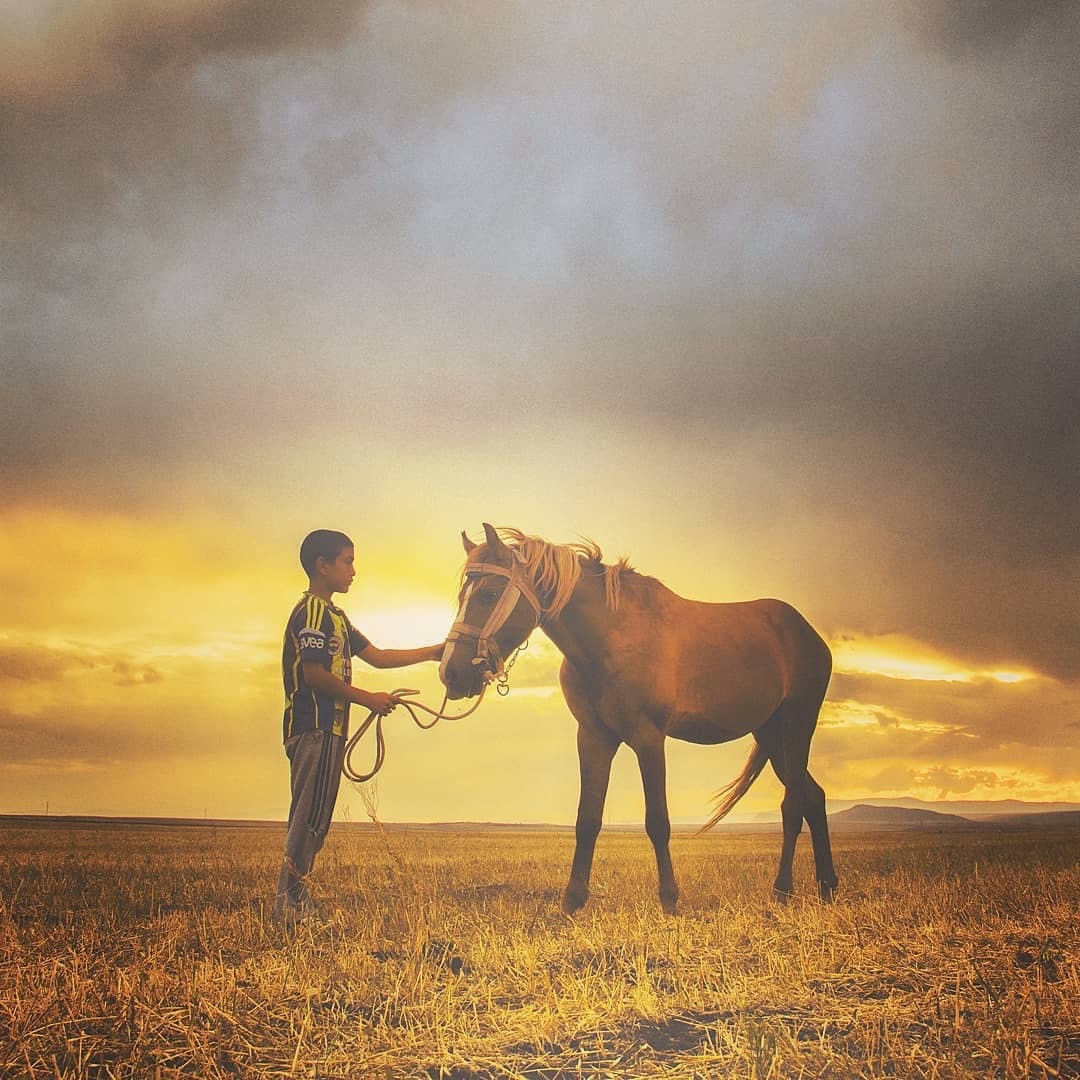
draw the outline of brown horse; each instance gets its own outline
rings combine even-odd
[[[704,603],[682,599],[655,579],[638,574],[625,562],[603,565],[600,550],[592,543],[556,545],[514,530],[484,524],[486,542],[477,545],[461,534],[467,555],[457,619],[449,633],[440,671],[450,699],[475,696],[486,681],[504,676],[504,661],[539,625],[564,655],[559,681],[576,721],[581,783],[574,858],[562,906],[569,914],[584,906],[615,750],[625,741],[638,758],[645,798],[645,829],[655,849],[662,908],[674,914],[679,894],[669,853],[670,825],[666,794],[665,737],[715,745],[752,734],[755,742],[742,773],[716,795],[716,810],[702,832],[728,814],[769,761],[783,785],[783,845],[773,893],[782,901],[792,894],[792,862],[804,819],[810,828],[820,896],[831,900],[836,887],[823,790],[808,772],[809,747],[831,672],[831,651],[799,612],[781,601],[768,599],[739,603]]]

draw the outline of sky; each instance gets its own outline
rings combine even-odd
[[[1080,800],[1080,437],[1080,82],[1080,7],[1048,0],[764,0],[760,3],[275,0],[1,0],[0,10],[0,812],[282,818],[288,811],[288,769],[281,747],[280,647],[285,618],[305,584],[295,553],[310,528],[340,528],[356,540],[359,578],[341,602],[359,628],[385,649],[440,642],[454,616],[464,530],[481,539],[484,520],[564,543],[586,536],[687,597],[718,602],[776,595],[798,606],[834,648],[835,670],[810,765],[831,798]],[[558,652],[539,632],[513,670],[510,695],[423,733],[400,710],[387,722],[388,763],[367,794],[343,786],[339,818],[572,822],[578,797],[574,723],[557,689]],[[668,742],[672,819],[699,823],[750,749],[747,740],[713,749]],[[606,819],[641,821],[642,801],[632,754],[617,756]],[[375,690],[415,686],[431,704],[442,700],[434,666],[386,673],[357,665],[356,681]],[[780,785],[763,775],[739,809],[775,810]]]

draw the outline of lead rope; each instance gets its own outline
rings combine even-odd
[[[383,766],[385,759],[385,738],[382,725],[384,717],[372,710],[359,728],[349,739],[346,745],[342,769],[343,776],[356,783],[365,783],[373,779]],[[399,701],[400,705],[406,709],[417,726],[423,730],[430,730],[441,720],[462,720],[479,708],[488,686],[494,681],[498,695],[505,696],[510,692],[508,676],[518,657],[528,646],[528,636],[515,650],[511,658],[497,675],[489,675],[485,678],[476,701],[465,711],[456,715],[448,715],[444,712],[448,699],[446,695],[439,709],[435,710],[419,701]],[[376,755],[373,767],[366,773],[359,773],[351,766],[351,757],[357,745],[373,722],[376,728]],[[391,692],[395,696],[418,694],[416,690],[398,689]],[[429,714],[433,718],[426,723],[418,716],[416,710]]]
[[[383,730],[383,716],[372,710],[359,728],[350,738],[346,745],[342,771],[346,778],[356,783],[364,783],[372,779],[383,766],[385,759],[385,738]],[[399,704],[409,713],[417,727],[427,731],[440,720],[462,720],[475,711],[483,700],[488,683],[484,682],[477,700],[465,711],[456,715],[447,715],[444,711],[448,699],[446,695],[438,711],[418,701],[399,700]],[[351,766],[351,757],[357,745],[372,723],[375,723],[376,737],[376,755],[374,764],[370,772],[360,773]],[[413,695],[419,691],[408,689],[397,689],[392,692],[394,696]],[[417,709],[433,718],[426,722],[417,715]],[[498,691],[502,694],[509,691],[503,691],[501,685]]]

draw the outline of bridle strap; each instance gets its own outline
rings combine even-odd
[[[467,567],[465,571],[466,578],[478,578],[490,575],[505,577],[511,585],[515,586],[531,605],[539,618],[543,613],[542,607],[538,597],[520,570],[519,564],[515,561],[514,565],[510,569],[494,564],[482,563]]]
[[[495,564],[481,563],[466,567],[465,574],[466,579],[472,579],[461,605],[461,612],[465,612],[475,581],[482,577],[491,575],[506,578],[507,584],[483,627],[479,627],[461,620],[454,622],[447,636],[448,645],[462,638],[475,638],[477,642],[476,664],[486,666],[492,677],[500,676],[504,669],[503,660],[493,639],[517,606],[519,599],[524,596],[536,614],[536,626],[542,625],[544,610],[533,588],[521,572],[516,560],[510,569]],[[495,666],[492,668],[492,652]]]

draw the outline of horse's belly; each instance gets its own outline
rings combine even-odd
[[[718,652],[687,648],[672,669],[677,674],[670,685],[667,733],[673,737],[697,744],[717,744],[742,738],[765,724],[783,699],[785,692],[783,673],[768,643],[747,634],[747,639]]]
[[[694,744],[713,745],[739,739],[760,727],[763,720],[755,717],[753,721],[746,717],[724,717],[687,715],[673,717],[666,732],[671,737]]]

